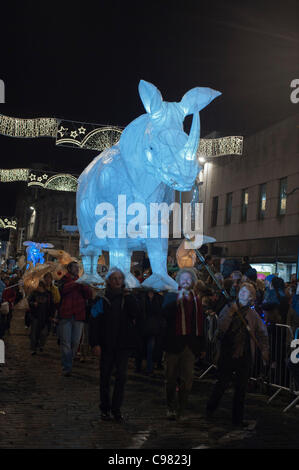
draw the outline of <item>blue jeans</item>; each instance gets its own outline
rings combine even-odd
[[[73,316],[71,319],[64,319],[60,320],[59,327],[59,332],[60,344],[62,356],[62,364],[64,371],[69,372],[72,370],[72,362],[77,352],[82,334],[84,323],[83,321],[76,321]]]

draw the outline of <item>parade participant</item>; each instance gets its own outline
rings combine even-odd
[[[140,303],[143,315],[142,316],[142,321],[139,329],[140,329],[142,345],[139,355],[136,359],[136,371],[141,373],[142,367],[142,361],[145,355],[147,363],[146,372],[148,375],[152,374],[154,369],[154,363],[158,362],[158,368],[162,369],[162,357],[163,351],[162,340],[164,328],[164,319],[161,314],[161,309],[163,301],[163,297],[151,289],[144,294],[140,294]]]
[[[54,312],[54,305],[52,295],[47,289],[44,282],[40,280],[38,287],[28,298],[28,302],[30,309],[30,321],[31,327],[30,336],[30,340],[32,355],[35,355],[39,346],[40,352],[42,352],[46,342],[47,337],[49,333],[50,319]]]
[[[2,297],[2,302],[8,302],[9,304],[9,312],[7,316],[7,320],[6,327],[7,333],[10,334],[10,326],[12,317],[12,313],[13,309],[16,299],[16,291],[14,287],[10,287],[15,283],[8,277],[4,277],[4,282],[6,286],[3,292]]]
[[[291,302],[288,315],[287,324],[291,326],[295,332],[298,327],[299,329],[299,281],[297,282],[295,291],[291,299]]]
[[[100,356],[100,401],[101,419],[107,421],[112,418],[111,413],[117,422],[121,422],[124,420],[121,410],[124,398],[124,393],[127,375],[129,353],[134,349],[136,342],[135,322],[139,312],[139,308],[135,297],[129,293],[125,287],[125,277],[122,271],[116,268],[112,268],[107,274],[106,279],[107,286],[104,297],[97,298],[91,310],[89,327],[90,331],[90,344],[93,349],[94,354]],[[115,382],[111,401],[110,394],[110,386],[111,376],[114,368],[116,369],[115,374]]]
[[[230,296],[234,299],[236,299],[238,295],[238,290],[239,292],[242,277],[242,273],[239,271],[233,271],[231,275],[231,278],[233,282],[230,292]]]
[[[6,285],[4,281],[3,280],[4,276],[1,272],[0,279],[0,303],[2,302],[2,298],[3,292],[6,287]]]
[[[59,309],[59,334],[62,360],[63,372],[66,377],[70,376],[72,371],[73,359],[76,355],[82,334],[84,323],[86,316],[86,301],[92,298],[92,291],[90,287],[76,282],[78,278],[79,270],[78,263],[73,261],[67,265],[67,274],[62,278],[60,286],[61,303]]]
[[[61,298],[60,293],[58,287],[53,284],[53,278],[52,274],[49,272],[45,274],[43,278],[46,288],[52,295],[54,306],[54,310],[55,310],[53,318],[53,328],[55,332],[56,328],[56,327],[58,320],[57,321],[58,315],[58,309],[60,304]]]
[[[277,318],[277,323],[281,323],[286,324],[289,306],[288,300],[285,294],[285,290],[284,281],[274,275],[268,275],[265,280],[266,287],[262,304],[263,308],[267,313],[267,318]]]
[[[207,404],[207,416],[210,418],[217,407],[235,372],[233,405],[232,408],[232,423],[236,426],[243,426],[244,407],[247,384],[251,365],[254,358],[256,345],[258,345],[264,361],[268,363],[269,357],[269,351],[268,336],[266,327],[253,307],[255,298],[255,290],[251,284],[243,282],[238,293],[237,301],[224,307],[220,314],[218,324],[218,334],[220,342],[220,352],[217,367],[217,372],[218,378]]]
[[[169,294],[165,296],[162,313],[166,320],[166,338],[165,342],[166,358],[166,385],[167,417],[170,419],[184,419],[188,396],[192,388],[194,364],[197,354],[203,359],[205,350],[203,331],[203,313],[201,301],[195,294],[193,289],[197,280],[196,275],[192,269],[185,268],[179,271],[176,279],[179,285],[179,291],[178,295]],[[176,387],[179,379],[178,407],[176,403]]]
[[[251,268],[250,261],[249,263],[249,258],[248,256],[244,256],[242,259],[242,264],[241,262],[240,270],[242,274],[246,274]]]

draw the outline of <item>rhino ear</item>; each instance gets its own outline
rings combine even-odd
[[[185,115],[193,114],[198,112],[205,107],[218,96],[222,93],[209,88],[203,87],[196,87],[187,92],[183,97],[180,103],[179,103],[183,110]]]
[[[163,100],[160,91],[152,84],[143,80],[140,80],[138,90],[139,88],[139,94],[145,109],[147,113],[152,114],[158,112],[161,108]]]

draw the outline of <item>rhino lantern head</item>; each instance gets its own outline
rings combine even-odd
[[[121,153],[130,165],[132,179],[138,182],[137,168],[142,166],[144,171],[156,181],[162,182],[173,189],[181,191],[187,191],[191,189],[199,169],[196,154],[199,142],[200,128],[199,111],[205,107],[221,93],[212,89],[199,87],[192,89],[185,94],[180,102],[167,102],[163,101],[160,91],[151,83],[141,80],[139,84],[139,94],[145,109],[147,113],[141,116],[131,123],[124,131],[120,140]],[[189,135],[184,132],[183,123],[186,116],[193,113],[193,120]],[[143,186],[142,191],[144,191],[144,182],[140,181]]]

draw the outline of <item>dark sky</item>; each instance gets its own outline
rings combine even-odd
[[[6,103],[0,106],[0,114],[24,117],[45,116],[98,123],[125,126],[144,111],[138,95],[138,83],[141,78],[154,83],[167,101],[179,101],[186,91],[196,86],[208,86],[224,93],[201,113],[202,136],[214,130],[222,131],[224,135],[250,134],[298,112],[299,107],[290,102],[290,82],[299,76],[299,0],[254,1],[243,0],[203,1],[199,0],[105,1],[95,2],[14,2],[4,8],[1,4],[1,48],[0,77],[6,84]],[[97,153],[88,151],[57,148],[53,139],[39,139],[21,140],[0,136],[1,168],[28,167],[32,161],[50,162],[58,169],[82,170]],[[5,199],[0,187],[0,214],[13,214],[14,187],[5,185]]]

